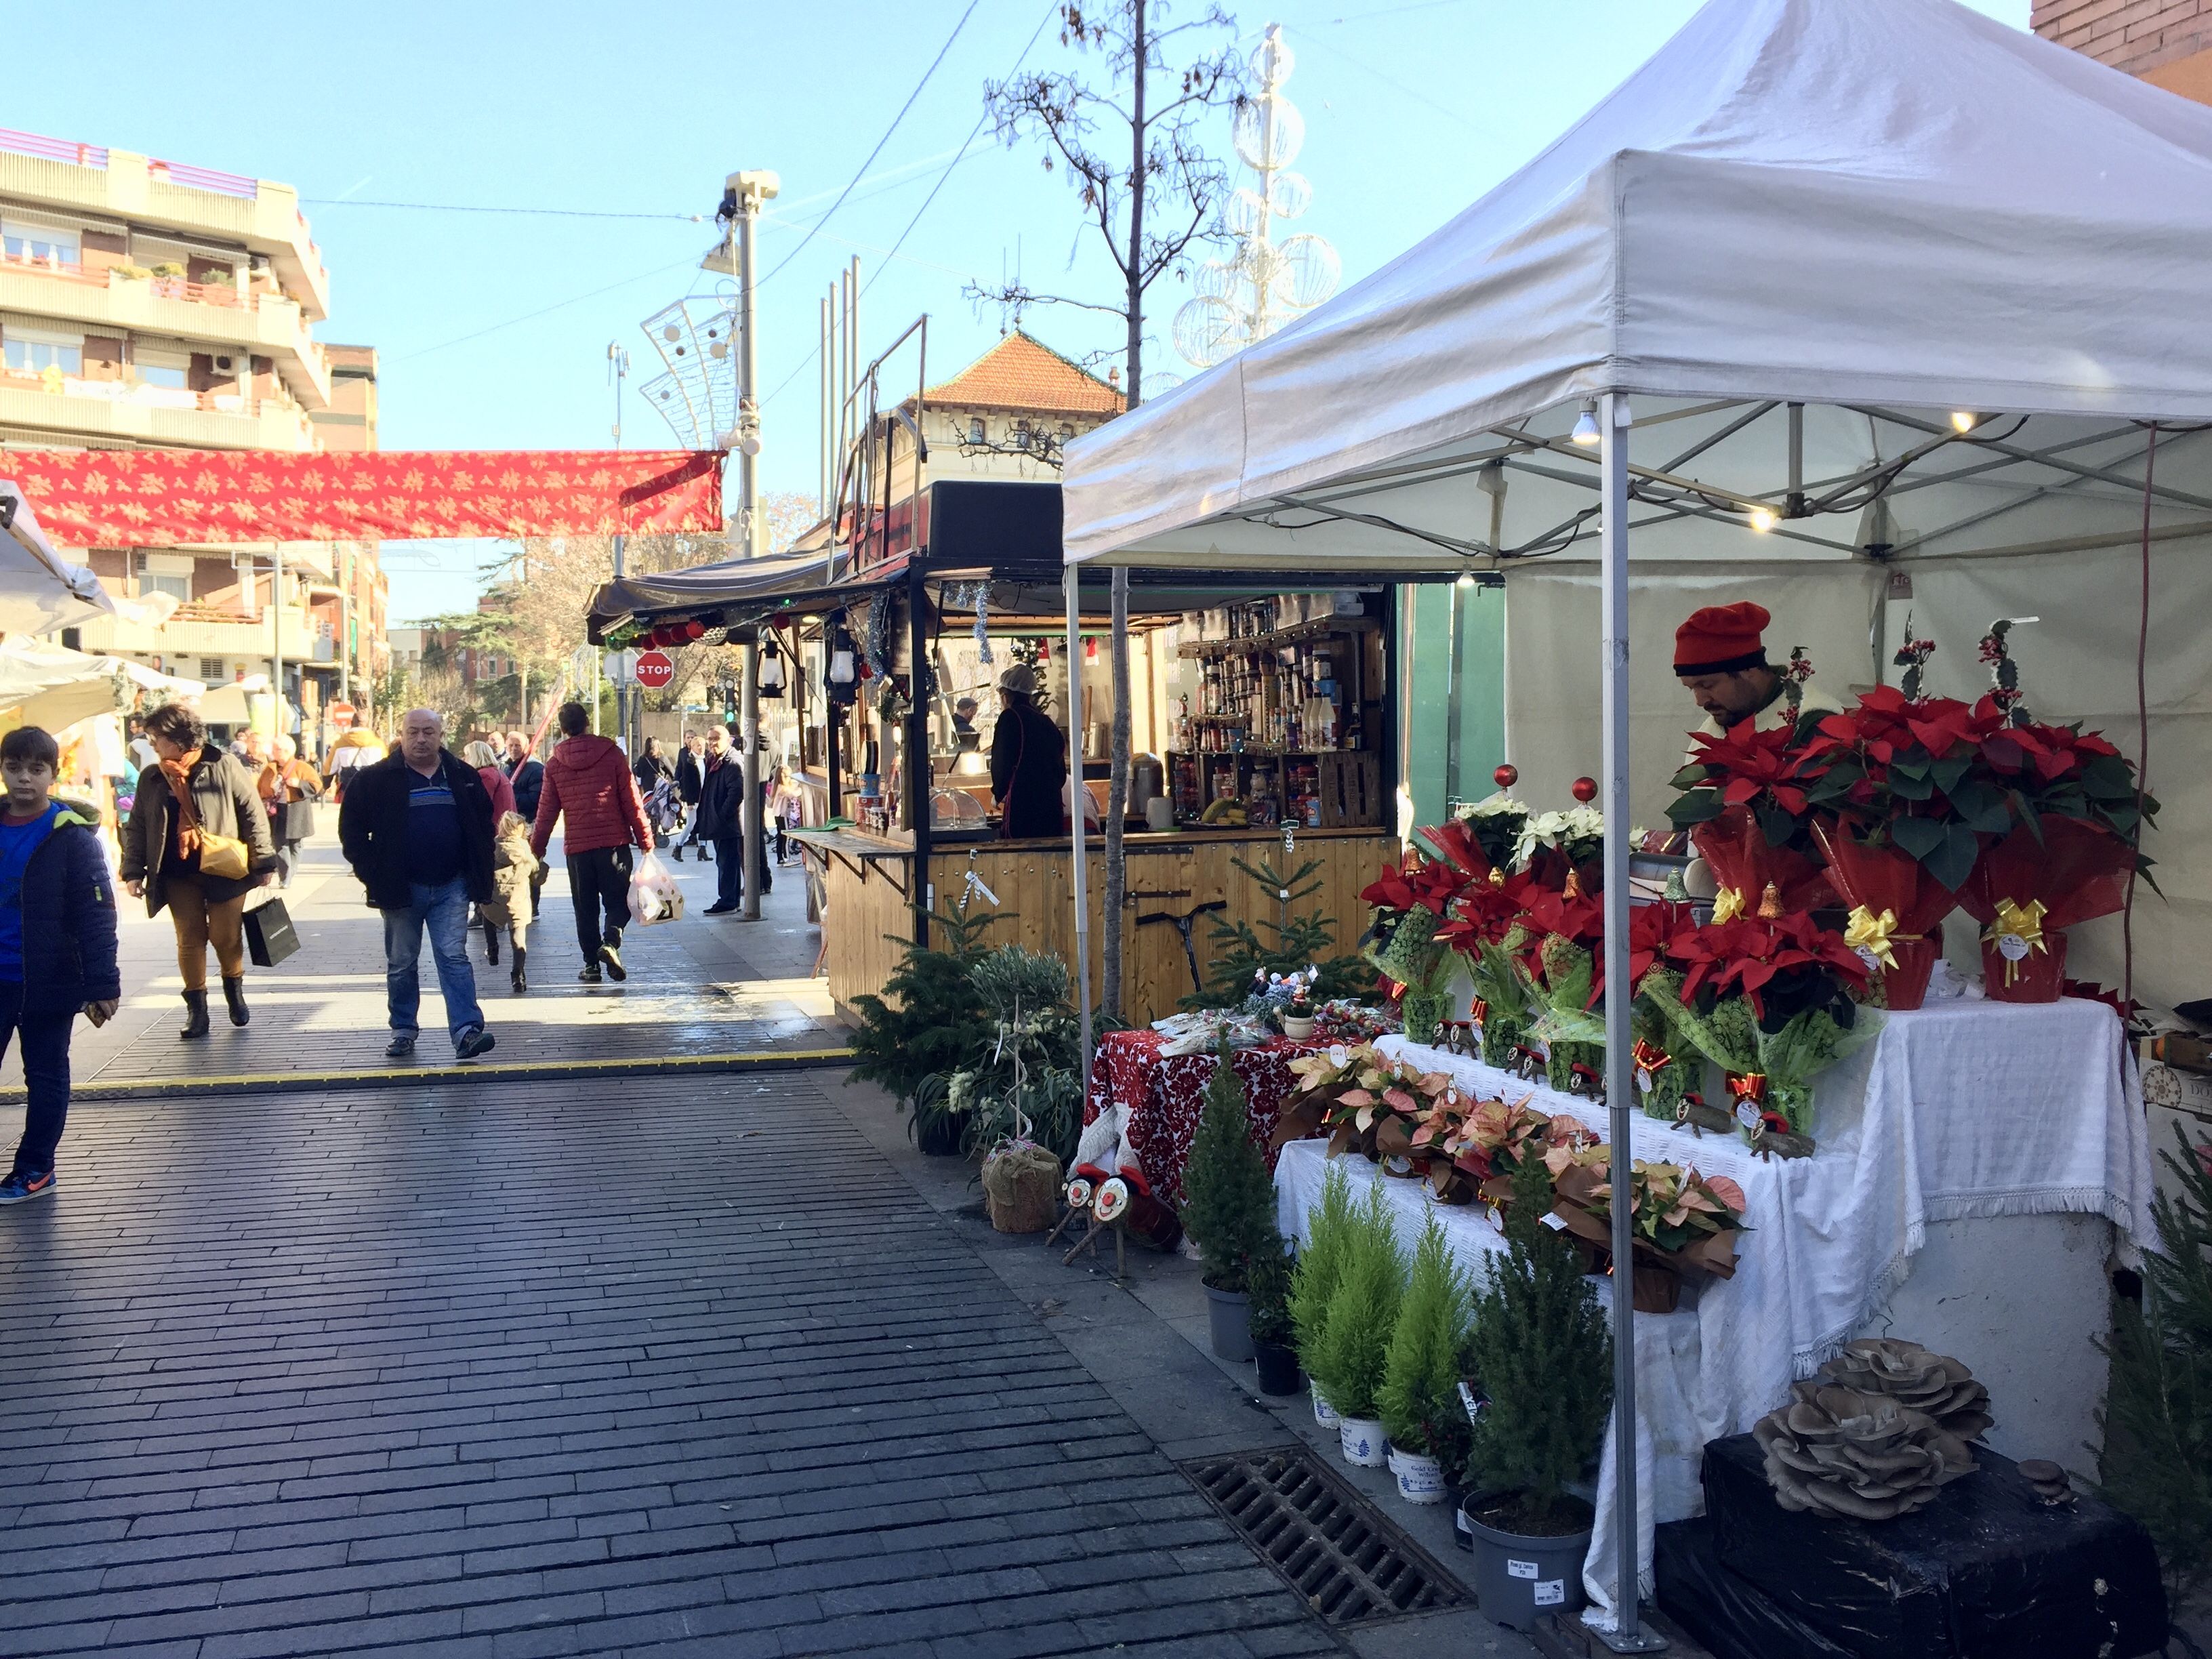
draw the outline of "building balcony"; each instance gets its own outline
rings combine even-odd
[[[199,393],[128,382],[86,380],[51,372],[39,375],[0,370],[0,428],[14,428],[60,440],[94,438],[181,448],[312,452],[316,447],[313,429],[304,412],[290,403],[265,398],[250,402],[235,393]]]
[[[271,613],[264,609],[255,618],[200,605],[182,605],[167,623],[156,628],[110,617],[88,622],[79,628],[79,648],[87,652],[156,654],[178,665],[176,672],[193,678],[189,659],[202,656],[256,659],[268,659],[278,641]],[[288,605],[283,609],[283,650],[288,663],[332,661],[333,643],[305,610]]]
[[[283,293],[296,301],[311,323],[325,319],[329,313],[329,277],[292,187],[118,150],[0,130],[0,197],[61,212],[74,212],[239,245],[268,258]]]
[[[299,305],[279,295],[239,291],[234,285],[191,283],[175,279],[126,277],[113,270],[0,256],[0,310],[64,322],[92,332],[174,337],[220,354],[269,356],[292,397],[311,411],[329,409],[331,398],[330,367],[324,348],[312,338]]]

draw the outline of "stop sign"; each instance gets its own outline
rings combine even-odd
[[[356,716],[356,707],[349,702],[335,701],[328,705],[327,711],[331,724],[336,730],[345,731],[352,728]]]
[[[675,666],[672,659],[663,651],[651,650],[638,656],[635,667],[635,678],[640,685],[651,690],[663,690],[672,684],[675,675]]]

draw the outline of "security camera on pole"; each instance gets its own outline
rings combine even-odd
[[[779,194],[780,180],[773,171],[744,171],[729,174],[717,217],[726,227],[726,242],[702,260],[702,269],[731,272],[738,277],[740,333],[737,419],[733,429],[720,435],[721,447],[737,452],[739,465],[739,503],[736,539],[743,556],[756,557],[762,554],[757,462],[762,446],[757,396],[757,362],[755,298],[754,231],[763,207]],[[757,640],[745,647],[740,726],[745,791],[743,811],[745,866],[740,915],[744,920],[759,919],[761,889],[765,878],[759,763],[758,649]]]

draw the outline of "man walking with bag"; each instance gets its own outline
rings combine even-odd
[[[617,744],[587,732],[589,716],[582,705],[571,702],[561,707],[556,719],[564,736],[546,763],[532,840],[532,852],[542,860],[556,825],[565,813],[564,850],[584,967],[578,978],[587,984],[602,982],[602,972],[619,983],[628,976],[619,954],[623,927],[629,915],[628,890],[633,870],[631,848],[649,852],[653,840],[629,763]]]
[[[494,902],[490,799],[475,769],[444,748],[442,715],[424,708],[407,712],[396,752],[359,772],[346,791],[338,828],[343,852],[367,890],[367,902],[384,915],[391,1039],[387,1058],[411,1058],[418,1034],[419,958],[423,933],[428,931],[457,1059],[471,1060],[495,1046],[484,1022],[466,949],[470,904]]]

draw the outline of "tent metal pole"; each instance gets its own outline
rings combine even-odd
[[[1620,1164],[1632,1158],[1634,1103],[1629,983],[1630,883],[1628,478],[1630,404],[1621,393],[1607,393],[1601,400],[1602,553],[1601,584],[1604,853],[1603,911],[1606,995],[1606,1086],[1615,1191],[1620,1191],[1629,1172]],[[1611,1651],[1623,1653],[1659,1651],[1668,1644],[1640,1630],[1639,1519],[1636,1451],[1636,1395],[1632,1206],[1617,1201],[1612,1207],[1614,1462],[1616,1473],[1614,1619],[1613,1630],[1596,1632]]]
[[[1090,971],[1085,819],[1083,799],[1082,702],[1079,567],[1071,563],[1065,568],[1066,708],[1063,710],[1070,738],[1071,768],[1068,799],[1073,860],[1072,887],[1074,917],[1075,978],[1079,1021],[1079,1053],[1085,1097],[1088,1098],[1092,1059],[1091,994]]]

